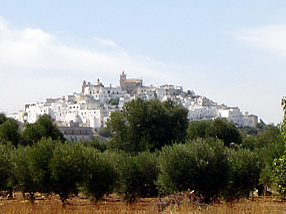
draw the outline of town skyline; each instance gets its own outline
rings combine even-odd
[[[119,79],[119,86],[112,86],[112,84],[105,86],[99,79],[94,83],[88,82],[84,80],[82,84],[81,91],[55,98],[46,98],[44,102],[31,103],[25,105],[25,110],[13,114],[9,114],[8,116],[22,123],[35,123],[40,116],[47,114],[56,122],[58,126],[63,127],[73,126],[74,123],[82,127],[88,127],[94,129],[99,129],[103,128],[113,112],[123,110],[125,105],[133,100],[141,99],[147,102],[157,100],[160,102],[170,101],[187,109],[187,117],[189,121],[213,120],[217,118],[224,118],[228,121],[232,121],[237,127],[249,126],[254,128],[259,121],[258,116],[247,112],[243,112],[237,107],[230,107],[223,103],[218,103],[204,96],[196,94],[193,90],[184,90],[182,86],[164,84],[159,86],[150,85],[150,86],[143,85],[143,78],[128,78],[126,73],[123,70]]]

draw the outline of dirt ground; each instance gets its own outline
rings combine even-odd
[[[183,201],[181,205],[171,204],[160,211],[156,205],[159,199],[155,198],[147,198],[141,199],[132,205],[124,203],[117,195],[113,194],[107,197],[103,200],[101,202],[95,203],[84,197],[85,196],[74,197],[67,201],[66,205],[63,207],[58,195],[43,195],[37,194],[36,199],[34,203],[29,202],[28,200],[24,200],[21,192],[16,192],[14,199],[0,198],[0,213],[52,213],[127,213],[202,213],[260,213],[286,213],[286,201],[281,200],[279,197],[256,197],[249,199],[245,199],[237,202],[227,203],[222,201],[207,205],[190,204]]]

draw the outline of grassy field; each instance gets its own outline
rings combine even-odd
[[[16,193],[16,199],[12,200],[2,199],[0,201],[0,213],[13,213],[17,214],[24,213],[22,214],[31,213],[70,213],[68,214],[77,213],[117,213],[121,214],[138,213],[189,213],[221,213],[225,214],[236,213],[255,213],[259,214],[268,213],[286,213],[286,202],[281,200],[277,197],[255,197],[251,199],[245,199],[238,202],[227,203],[223,202],[219,202],[205,206],[201,206],[184,202],[178,206],[179,205],[170,205],[162,211],[158,209],[155,204],[159,201],[155,198],[141,199],[137,202],[131,205],[126,204],[113,195],[100,202],[95,204],[88,199],[84,199],[79,197],[75,197],[68,201],[64,208],[62,205],[60,199],[56,196],[50,196],[43,199],[38,198],[33,204],[26,200],[24,200],[20,193]]]

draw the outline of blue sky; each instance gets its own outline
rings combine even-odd
[[[46,97],[58,97],[80,91],[83,80],[94,82],[99,78],[104,85],[118,85],[119,75],[123,69],[129,77],[142,77],[145,85],[175,84],[183,86],[185,90],[190,89],[217,102],[222,102],[230,106],[238,106],[242,111],[257,115],[266,122],[278,123],[282,120],[283,114],[280,103],[286,89],[286,39],[286,1],[271,0],[249,1],[196,1],[160,1],[90,1],[62,0],[38,1],[2,0],[0,4],[0,72],[1,79],[0,90],[0,110],[8,113],[22,110],[25,104],[44,101]]]

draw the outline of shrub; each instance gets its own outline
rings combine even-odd
[[[50,163],[51,176],[53,184],[53,192],[59,195],[63,203],[68,199],[71,194],[78,194],[78,187],[84,180],[88,175],[89,170],[88,168],[89,164],[88,162],[89,150],[91,149],[86,147],[81,144],[65,143],[67,144],[57,144],[53,154],[53,157]]]
[[[116,189],[120,194],[124,194],[124,200],[129,202],[133,202],[137,197],[151,197],[157,195],[158,193],[156,186],[156,182],[158,174],[157,162],[157,158],[155,154],[147,153],[140,153],[136,156],[132,156],[128,154],[122,153],[118,154],[116,166],[118,171],[117,172],[119,177],[118,182]]]
[[[228,149],[228,158],[230,169],[229,173],[228,184],[225,194],[225,198],[228,200],[239,199],[243,197],[249,197],[249,193],[258,185],[260,170],[261,165],[257,154],[246,149],[239,148],[235,149]]]
[[[188,128],[188,138],[189,140],[193,140],[197,138],[208,138],[210,137],[222,140],[224,143],[224,145],[229,147],[231,143],[234,143],[239,145],[242,141],[242,137],[239,131],[233,122],[229,122],[224,118],[215,118],[217,119],[206,121],[197,121],[191,122]]]
[[[3,190],[7,190],[12,188],[11,180],[12,176],[12,164],[13,146],[9,145],[0,145],[0,191]],[[11,195],[11,192],[10,193]]]
[[[210,139],[198,139],[187,144],[175,144],[172,146],[163,147],[162,151],[159,157],[159,165],[160,173],[158,179],[159,188],[161,192],[169,194],[190,189],[195,191],[205,197],[205,201],[208,202],[211,197],[218,196],[222,191],[226,185],[227,181],[228,169],[229,168],[227,159],[226,150],[222,141],[208,138]]]
[[[85,177],[82,186],[83,184],[83,189],[86,194],[93,197],[94,200],[100,200],[106,193],[110,193],[113,190],[114,184],[117,178],[114,166],[109,158],[106,154],[107,153],[101,153],[93,148],[89,148],[89,153],[87,157],[88,161],[88,173],[87,177]]]
[[[98,130],[97,129],[97,133],[101,136],[107,138],[112,137],[112,134],[109,133],[106,129],[107,128],[102,128]]]
[[[89,147],[95,148],[96,149],[102,152],[104,152],[107,148],[107,144],[104,142],[99,141],[98,139],[95,139],[91,141],[83,141],[81,142],[84,146]]]
[[[29,192],[33,202],[33,197],[35,192],[48,193],[52,191],[51,170],[50,172],[49,165],[52,159],[55,146],[56,142],[54,142],[50,139],[43,139],[36,143],[32,146],[20,147],[16,150],[15,154],[14,163],[14,173],[18,186],[22,191],[24,195],[25,192]]]
[[[274,159],[273,164],[273,169],[272,173],[273,175],[272,179],[273,179],[274,188],[278,191],[282,198],[285,198],[286,194],[286,175],[285,177],[286,171],[286,156],[285,154],[278,158]]]

